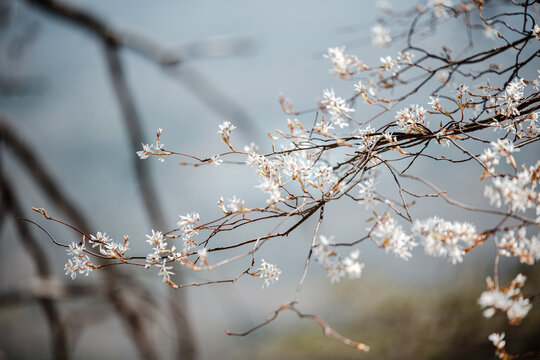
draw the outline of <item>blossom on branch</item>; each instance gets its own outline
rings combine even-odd
[[[396,122],[404,132],[408,133],[425,133],[430,130],[428,130],[425,125],[425,115],[426,111],[422,106],[416,105],[411,104],[408,108],[405,108],[397,112],[396,117],[395,115]]]
[[[356,72],[359,65],[362,65],[357,58],[353,55],[349,55],[344,53],[345,47],[338,47],[334,48],[328,48],[328,52],[324,57],[329,59],[332,63],[333,67],[331,71],[334,74],[342,78],[347,78],[352,75]]]
[[[478,233],[473,225],[469,223],[449,222],[437,217],[432,217],[423,221],[419,220],[415,221],[412,227],[412,231],[420,238],[425,250],[426,254],[439,257],[448,257],[453,264],[463,261],[463,256],[466,252],[467,248],[471,247],[484,240],[485,236]]]
[[[280,270],[273,264],[268,263],[263,259],[262,258],[262,263],[258,270],[260,273],[259,277],[260,276],[263,281],[263,288],[265,287],[269,287],[271,283],[274,283],[278,281],[281,274],[281,270]]]
[[[336,97],[334,89],[325,89],[323,95],[324,99],[321,103],[326,111],[332,116],[332,120],[334,124],[342,128],[350,125],[342,120],[347,119],[349,118],[348,113],[356,111],[346,105],[346,101],[340,97]]]
[[[342,277],[348,275],[350,279],[359,279],[365,264],[359,262],[359,258],[360,250],[353,250],[348,256],[343,259],[335,252],[335,245],[333,242],[333,237],[328,238],[324,235],[320,235],[318,245],[317,243],[313,249],[313,255],[315,256],[315,260],[320,264],[322,268],[328,271],[328,277],[330,277],[332,283],[339,282]]]
[[[396,223],[395,219],[387,215],[378,220],[374,230],[372,231],[371,236],[379,247],[383,248],[388,252],[390,251],[399,257],[405,260],[409,260],[412,256],[412,249],[418,245],[418,243],[414,241],[413,237],[405,233],[400,225]]]
[[[84,243],[72,243],[67,250],[68,254],[72,256],[64,266],[65,275],[69,275],[71,279],[75,279],[78,274],[83,274],[87,277],[92,270],[96,267],[90,262],[90,259],[87,254],[85,254],[86,249]]]
[[[486,280],[488,289],[487,291],[483,292],[478,300],[478,304],[483,308],[486,308],[483,313],[485,317],[490,318],[495,314],[497,310],[506,314],[510,323],[517,326],[528,313],[532,307],[528,299],[523,297],[521,290],[526,280],[525,276],[519,273],[507,288],[496,287],[492,279],[488,277]]]
[[[521,263],[531,265],[540,260],[540,239],[535,235],[534,235],[527,239],[526,228],[521,226],[518,231],[510,230],[504,234],[498,245],[500,254],[509,257],[519,257]]]
[[[381,24],[377,24],[371,28],[371,35],[372,43],[377,46],[385,47],[389,45],[392,40],[392,37],[388,28],[388,27],[385,26]]]

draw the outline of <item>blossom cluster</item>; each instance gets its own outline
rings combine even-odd
[[[500,113],[508,117],[516,116],[521,114],[518,107],[520,100],[523,99],[524,93],[525,84],[524,79],[520,78],[516,78],[506,86],[503,101],[500,107]]]
[[[152,229],[152,235],[146,235],[147,239],[146,242],[153,246],[153,252],[148,254],[146,258],[146,263],[145,268],[149,269],[148,268],[153,265],[157,265],[161,264],[162,259],[162,255],[169,253],[168,245],[166,241],[164,240],[162,232],[158,231],[157,232]]]
[[[385,57],[381,57],[380,60],[382,64],[382,69],[389,72],[393,75],[396,75],[400,67],[397,59],[392,59],[390,55]]]
[[[452,222],[446,221],[437,217],[431,217],[423,221],[417,219],[412,228],[413,233],[417,234],[421,238],[426,254],[439,257],[448,257],[453,264],[463,261],[463,256],[469,248],[484,240],[485,236],[478,233],[473,225],[469,223]]]
[[[126,235],[124,238],[124,244],[120,244],[112,239],[106,234],[98,231],[95,236],[91,234],[90,237],[90,241],[92,245],[92,248],[98,247],[101,254],[108,257],[113,258],[122,258],[128,249],[129,239]]]
[[[160,127],[157,131],[157,140],[155,144],[146,144],[142,143],[142,150],[136,152],[137,156],[141,159],[146,159],[154,155],[158,156],[171,155],[165,151],[164,146],[160,141],[160,137],[162,133],[162,129]],[[163,162],[163,157],[159,160]]]
[[[521,263],[531,265],[540,260],[540,239],[535,235],[534,235],[527,239],[527,231],[525,227],[521,227],[516,231],[510,230],[505,233],[500,240],[498,245],[500,254],[509,257],[519,257]]]
[[[174,274],[171,270],[173,267],[167,264],[178,262],[185,265],[190,263],[188,260],[188,251],[193,248],[200,246],[192,237],[198,234],[200,226],[199,221],[200,221],[199,214],[193,213],[185,216],[179,216],[181,220],[177,223],[182,233],[181,237],[183,241],[183,248],[180,252],[175,245],[169,246],[165,235],[160,231],[155,231],[153,228],[150,235],[146,235],[147,239],[146,242],[152,246],[152,252],[146,255],[145,268],[156,267],[159,269],[158,275],[163,277],[163,281],[174,287],[177,287],[171,280],[170,276]],[[168,235],[172,240],[180,236],[174,235]],[[203,255],[206,262],[206,253],[204,252],[199,254],[199,256]]]
[[[236,127],[233,125],[228,121],[224,121],[220,126],[219,124],[219,129],[218,133],[222,135],[222,140],[230,147],[231,147],[230,142],[230,137],[231,133]]]
[[[389,45],[392,40],[392,37],[389,28],[382,24],[377,24],[371,28],[371,35],[372,43],[377,46],[385,47]]]
[[[418,244],[411,235],[406,234],[396,220],[387,214],[387,215],[378,220],[374,230],[371,233],[372,237],[378,246],[385,249],[388,252],[392,252],[399,257],[405,260],[412,258],[412,249],[418,245]]]
[[[483,91],[477,96],[483,96],[489,100],[489,107],[486,108],[487,112],[495,114],[499,116],[494,118],[492,126],[503,129],[514,134],[519,138],[524,137],[534,137],[540,133],[540,124],[538,118],[538,111],[528,111],[522,113],[523,109],[520,110],[520,104],[529,97],[525,95],[527,84],[531,84],[535,91],[539,89],[540,70],[538,70],[539,77],[531,81],[527,81],[522,78],[516,78],[506,86],[502,95],[499,94],[499,90],[493,88],[488,84],[478,87]]]
[[[327,112],[332,116],[332,120],[335,125],[341,128],[348,126],[348,122],[343,121],[349,119],[348,113],[353,112],[355,110],[347,106],[346,101],[342,98],[335,95],[334,89],[326,89],[323,94],[324,100],[321,102]]]
[[[200,217],[198,213],[192,213],[184,216],[180,215],[180,220],[177,224],[181,229],[184,246],[183,251],[186,252],[193,248],[194,248],[200,245],[192,238],[199,233],[200,225]]]
[[[497,288],[491,277],[486,279],[488,290],[482,293],[478,300],[478,304],[485,309],[483,313],[484,317],[491,318],[498,310],[506,314],[510,323],[516,325],[520,323],[522,319],[526,316],[532,307],[530,303],[529,299],[523,297],[521,290],[526,280],[525,276],[519,273],[507,288]]]
[[[504,340],[505,336],[505,332],[500,332],[502,333],[493,333],[488,336],[488,339],[492,342],[496,349],[496,355],[497,355],[499,359],[505,359],[506,357],[506,351],[505,349],[506,341]]]
[[[358,191],[360,198],[358,201],[361,204],[365,204],[366,209],[372,208],[375,198],[376,193],[375,192],[375,184],[374,179],[375,178],[371,177],[363,181],[358,184],[359,189]]]
[[[229,199],[229,201],[227,205],[224,204],[224,200],[222,196],[218,202],[219,209],[220,208],[223,212],[224,214],[239,213],[244,213],[250,211],[250,209],[246,209],[245,206],[245,201],[240,199],[233,195],[233,199]]]
[[[269,287],[271,283],[274,283],[278,281],[281,274],[281,270],[279,269],[273,264],[267,262],[263,259],[261,259],[262,263],[258,270],[260,273],[259,275],[263,281],[263,288],[265,287]]]
[[[308,189],[313,188],[317,189],[322,193],[333,192],[339,190],[336,188],[337,180],[333,168],[327,164],[320,161],[316,164],[313,154],[308,151],[292,151],[295,145],[291,144],[292,148],[285,148],[281,155],[270,158],[254,152],[247,154],[246,164],[256,167],[258,173],[262,178],[260,182],[256,187],[260,189],[268,195],[267,203],[269,206],[276,207],[278,203],[287,199],[280,189],[285,189],[285,186],[292,182],[297,183],[303,193],[313,196]]]
[[[519,151],[509,139],[497,139],[497,141],[490,143],[491,147],[485,149],[483,153],[478,157],[486,167],[486,171],[483,176],[484,177],[488,174],[494,175],[495,171],[494,167],[498,165],[501,156],[505,157],[508,164],[512,164],[514,168],[516,167],[514,158],[512,154],[515,152]]]
[[[74,280],[78,274],[83,274],[87,276],[94,268],[87,254],[84,253],[86,249],[84,243],[72,243],[67,250],[68,254],[72,257],[68,261],[64,266],[65,274],[70,276]]]
[[[313,253],[317,262],[327,271],[332,283],[339,282],[341,278],[347,275],[351,279],[356,279],[360,277],[365,264],[359,262],[359,258],[360,250],[353,250],[348,256],[343,259],[335,252],[335,245],[332,240],[332,238],[328,238],[324,235],[320,235],[318,244],[316,244],[313,250]]]
[[[89,255],[91,252],[86,249],[86,242],[87,238],[83,236],[83,241],[78,243],[73,243],[68,247],[67,252],[71,257],[65,265],[64,269],[69,276],[73,279],[75,279],[77,274],[83,274],[87,277],[91,271],[99,267],[91,262]],[[117,242],[112,239],[105,233],[98,231],[95,235],[91,234],[89,240],[92,248],[98,247],[100,255],[112,259],[122,260],[129,246],[129,237],[125,235],[123,244]]]
[[[358,68],[362,68],[363,64],[358,58],[354,55],[345,54],[345,47],[336,47],[334,48],[328,48],[327,53],[323,57],[330,59],[333,65],[332,73],[342,78],[347,78],[357,72]]]
[[[396,117],[395,115],[396,122],[401,128],[401,129],[407,133],[426,133],[427,131],[425,118],[426,110],[422,107],[418,105],[411,104],[408,108],[405,108],[397,112]]]
[[[491,205],[498,207],[505,205],[513,212],[521,211],[525,212],[529,209],[535,209],[537,217],[536,222],[540,224],[540,196],[537,187],[539,181],[538,174],[540,174],[540,159],[535,165],[528,168],[524,167],[513,176],[500,176],[493,179],[491,184],[487,185],[484,190],[484,194],[489,200]]]

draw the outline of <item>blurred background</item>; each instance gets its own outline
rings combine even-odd
[[[240,147],[255,141],[264,153],[272,149],[266,132],[285,128],[287,119],[278,102],[280,93],[294,101],[297,110],[314,108],[324,89],[332,87],[343,98],[352,94],[352,83],[336,79],[329,71],[331,64],[322,56],[328,48],[343,45],[367,64],[379,64],[380,56],[395,55],[403,46],[401,42],[384,49],[371,46],[370,28],[387,16],[370,1],[213,1],[65,0],[61,2],[0,0],[0,172],[2,179],[2,200],[0,208],[0,359],[71,358],[81,359],[186,358],[210,359],[335,358],[395,359],[414,358],[493,358],[494,348],[486,337],[493,331],[507,331],[509,353],[538,349],[540,311],[535,306],[520,327],[510,327],[503,315],[483,319],[477,300],[493,270],[494,245],[484,243],[457,266],[417,251],[408,263],[367,243],[360,246],[364,272],[360,280],[332,284],[316,263],[311,268],[298,306],[304,312],[318,314],[343,335],[370,345],[373,351],[365,355],[324,337],[316,324],[285,313],[270,325],[244,338],[228,337],[224,331],[242,332],[256,325],[294,295],[315,226],[310,220],[289,237],[266,244],[259,256],[283,270],[280,282],[265,290],[257,278],[242,278],[238,283],[174,290],[163,284],[154,269],[109,269],[72,281],[62,273],[68,255],[35,226],[20,219],[28,218],[43,226],[58,241],[65,244],[80,240],[75,232],[32,213],[31,206],[47,208],[48,213],[92,234],[102,230],[118,241],[128,233],[132,252],[144,256],[148,250],[145,233],[174,228],[179,216],[196,210],[204,221],[220,214],[216,202],[220,196],[245,198],[247,207],[263,203],[254,171],[235,166],[193,168],[180,166],[177,159],[138,161],[135,154],[141,143],[154,143],[156,128],[163,128],[162,141],[168,149],[207,157],[226,150],[216,130],[225,119],[237,126],[231,140]],[[439,185],[456,199],[478,206],[489,206],[482,195],[481,170],[471,163],[450,167],[419,161],[414,172]],[[328,207],[321,232],[343,243],[364,236],[369,214],[354,204],[346,202]],[[423,218],[435,213],[452,221],[471,221],[481,230],[493,225],[496,218],[470,214],[435,201],[414,209],[414,215]],[[520,271],[529,277],[524,291],[539,292],[540,276],[535,267],[521,267],[516,260],[504,258],[501,263],[502,283],[506,283]],[[425,45],[463,48],[464,31],[458,21],[443,25]],[[184,282],[233,277],[246,263],[210,273],[182,273]],[[540,148],[535,145],[518,155],[522,164],[537,160]],[[414,7],[418,1],[390,2],[398,14]],[[298,117],[304,125],[312,126],[314,111]],[[497,42],[479,36],[475,45],[493,47]],[[380,189],[393,189],[392,179],[379,178]],[[373,111],[361,103],[356,109],[356,118]],[[410,99],[426,106],[427,93]],[[399,39],[399,22],[391,30]],[[494,6],[509,6],[504,2],[489,2]]]

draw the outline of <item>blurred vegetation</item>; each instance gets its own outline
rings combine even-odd
[[[511,354],[523,354],[533,351],[540,355],[540,310],[537,303],[519,326],[509,326],[506,315],[498,313],[491,319],[484,318],[477,300],[485,288],[477,275],[471,274],[471,278],[457,284],[447,283],[430,286],[409,287],[404,284],[392,284],[392,280],[376,281],[365,278],[356,282],[346,281],[336,285],[321,284],[321,289],[329,289],[320,296],[330,303],[344,305],[330,310],[323,316],[335,330],[347,337],[368,344],[371,348],[370,353],[363,353],[324,337],[316,324],[310,321],[292,321],[290,329],[284,331],[278,323],[274,323],[254,336],[246,338],[246,347],[237,350],[237,357],[255,359],[406,359],[495,359],[495,348],[488,339],[489,333],[505,331],[507,341],[507,351]],[[516,274],[520,272],[529,277],[524,289],[531,296],[540,286],[540,273],[532,267],[519,267],[509,273]],[[350,311],[340,319],[331,317],[344,310]],[[505,285],[510,279],[501,279],[501,285]],[[529,354],[526,359],[540,359]]]

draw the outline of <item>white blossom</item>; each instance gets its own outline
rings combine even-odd
[[[245,145],[244,148],[244,152],[249,153],[255,153],[259,151],[259,149],[258,145],[253,142],[252,141],[249,145]]]
[[[257,188],[262,189],[261,190],[269,195],[269,197],[267,200],[267,204],[271,205],[276,203],[284,199],[281,195],[280,191],[279,190],[279,186],[276,182],[271,179],[265,178],[259,185],[255,186]]]
[[[366,88],[362,81],[360,81],[356,84],[354,84],[354,90],[360,93],[366,93]]]
[[[67,250],[68,254],[69,255],[77,257],[81,257],[85,255],[83,253],[85,249],[85,247],[83,243],[78,243],[72,242],[74,243],[70,244]]]
[[[229,200],[229,205],[228,203],[227,207],[231,212],[240,212],[243,210],[245,201],[243,200],[238,199],[236,196],[233,196],[233,198]]]
[[[496,142],[490,142],[491,148],[486,148],[479,158],[485,165],[487,170],[490,174],[494,174],[495,170],[494,167],[499,164],[500,155],[506,158],[508,164],[510,164],[514,167],[516,167],[515,160],[511,153],[519,151],[509,139],[498,139]]]
[[[532,303],[531,305],[528,299],[522,297],[518,297],[517,299],[513,301],[512,305],[508,308],[507,313],[508,318],[511,320],[523,319],[528,313],[532,307]]]
[[[69,275],[72,279],[76,278],[77,274],[83,274],[87,277],[93,269],[91,265],[89,257],[84,252],[86,251],[84,243],[72,243],[66,250],[71,257],[65,265],[64,267],[65,275]]]
[[[437,79],[442,83],[446,83],[448,81],[449,77],[450,76],[448,71],[444,70],[438,72]]]
[[[533,28],[533,33],[538,41],[539,39],[540,41],[540,28],[536,23]]]
[[[506,89],[505,89],[507,97],[513,100],[514,101],[518,101],[522,99],[524,95],[524,90],[525,84],[524,79],[520,78],[516,78],[511,82],[507,85]]]
[[[539,178],[532,175],[537,173],[540,168],[540,159],[536,165],[527,169],[525,167],[514,176],[497,177],[493,179],[491,185],[487,185],[484,189],[484,194],[489,200],[490,204],[499,207],[505,205],[514,212],[519,211],[524,212],[530,208],[536,208],[537,217],[540,213],[540,195],[536,189]]]
[[[425,114],[426,112],[424,108],[418,105],[411,104],[409,108],[405,108],[397,112],[395,118],[397,123],[401,128],[401,129],[407,133],[425,133]]]
[[[212,156],[208,161],[208,163],[213,165],[217,167],[223,163],[223,160],[219,159],[219,155],[214,155],[216,156]]]
[[[525,83],[524,79],[520,78],[516,78],[511,82],[507,85],[502,103],[499,104],[501,114],[510,117],[520,115],[519,109],[517,108],[521,99],[523,98],[524,94]]]
[[[282,170],[284,174],[292,178],[293,180],[300,179],[303,181],[307,179],[311,176],[313,163],[298,153],[294,153],[292,154],[285,154],[281,156],[281,162],[283,166]]]
[[[322,134],[328,134],[330,130],[333,130],[334,128],[331,123],[325,122],[326,121],[323,121],[316,123],[313,129],[318,132]]]
[[[227,138],[227,140],[230,136],[230,134],[236,127],[233,125],[228,121],[224,121],[223,123],[219,125],[219,129],[218,133],[222,135],[222,137]]]
[[[431,105],[433,109],[433,110],[438,111],[441,109],[439,96],[435,97],[429,96],[430,100],[428,103],[428,105]]]
[[[437,18],[446,18],[450,16],[450,12],[448,8],[450,8],[453,6],[453,2],[450,0],[429,0],[428,3],[428,7],[433,9],[434,13]]]
[[[255,152],[251,152],[247,154],[246,164],[249,165],[256,165],[261,166],[263,163],[264,165],[265,158],[264,156],[259,154]]]
[[[479,158],[484,164],[489,172],[491,173],[495,172],[494,167],[499,164],[499,157],[497,153],[492,150],[492,148],[487,148],[483,151],[485,152],[479,156]]]
[[[357,202],[365,204],[367,210],[373,206],[373,201],[375,197],[375,185],[374,180],[373,178],[369,178],[364,181],[358,184],[360,200]]]
[[[163,278],[163,282],[167,282],[170,281],[170,275],[174,275],[174,272],[172,272],[169,270],[173,268],[173,266],[166,266],[167,262],[166,260],[162,260],[164,261],[158,265],[159,267],[159,271],[158,276],[162,276]]]
[[[381,57],[380,60],[382,64],[382,69],[392,73],[392,75],[396,75],[400,67],[397,60],[393,59],[389,56],[385,56],[387,57]]]
[[[202,248],[197,250],[197,254],[200,258],[203,263],[206,263],[207,259],[208,251],[206,248]]]
[[[343,260],[343,264],[345,268],[346,273],[348,274],[349,278],[354,279],[360,278],[362,271],[364,267],[364,264],[358,262],[360,252],[359,250],[355,250],[350,253],[348,257],[347,257]]]
[[[263,288],[265,287],[269,287],[271,283],[274,283],[278,281],[281,274],[281,270],[277,268],[274,264],[267,263],[264,259],[260,259],[262,260],[262,264],[261,265],[258,269],[259,272],[260,270],[260,275],[259,275],[263,281]]]
[[[384,248],[387,252],[390,251],[406,261],[413,256],[411,252],[414,247],[418,245],[411,236],[406,234],[401,227],[392,217],[387,216],[377,221],[376,229],[372,231],[372,236],[379,247]]]
[[[154,248],[157,253],[166,251],[167,249],[167,242],[164,240],[162,232],[158,231],[157,232],[152,229],[152,234],[150,235],[146,235],[147,239],[146,242],[154,246]]]
[[[346,105],[346,101],[340,97],[336,97],[334,89],[326,89],[323,93],[324,100],[323,98],[322,104],[328,112],[332,117],[333,123],[341,128],[348,126],[348,123],[344,122],[343,119],[346,119],[350,116],[346,113],[354,112],[354,110]]]
[[[519,257],[521,263],[532,265],[536,262],[540,260],[540,240],[534,235],[529,239],[527,236],[525,227],[521,227],[518,231],[510,230],[506,232],[499,242],[499,247],[501,255],[512,257]]]
[[[143,150],[139,151],[136,152],[140,159],[146,159],[152,155],[152,151],[153,145],[150,145],[142,143]]]
[[[532,307],[530,303],[529,299],[523,297],[521,290],[525,282],[526,278],[523,274],[518,274],[508,287],[504,288],[496,288],[490,277],[486,278],[488,290],[483,292],[478,300],[478,304],[483,308],[486,308],[482,314],[486,317],[492,317],[496,311],[500,311],[506,314],[510,323],[516,325],[520,323],[522,319],[526,316]]]
[[[389,29],[385,26],[381,24],[377,24],[371,28],[371,35],[372,43],[375,45],[379,46],[384,47],[388,46],[392,39]]]
[[[403,52],[399,52],[397,57],[397,61],[400,63],[405,64],[411,64],[415,56],[414,53],[413,53],[405,51]]]
[[[197,224],[200,220],[200,215],[197,213],[192,213],[190,214],[186,214],[185,216],[179,215],[180,219],[181,219],[177,224],[182,227],[184,228],[188,226],[198,225]]]
[[[198,213],[192,213],[185,216],[179,216],[181,220],[178,222],[178,226],[181,227],[182,234],[182,238],[184,242],[184,253],[195,247],[199,244],[193,240],[193,236],[197,235],[199,231],[200,223],[199,225],[200,217]]]
[[[68,260],[64,267],[65,275],[69,275],[73,280],[76,278],[77,274],[83,274],[87,277],[93,269],[89,264],[89,258],[86,256],[82,258],[73,258]]]
[[[343,259],[335,252],[335,245],[333,242],[332,237],[328,238],[323,235],[319,235],[319,243],[314,247],[313,252],[315,259],[322,267],[328,271],[327,275],[331,278],[331,283],[339,282],[341,278],[347,275],[351,279],[359,279],[365,264],[359,262],[359,258],[360,250],[353,250],[348,256]]]
[[[92,248],[98,247],[101,254],[106,256],[116,258],[116,252],[123,254],[127,249],[126,247],[125,249],[119,244],[110,238],[107,234],[98,231],[95,236],[91,234],[90,239],[92,244]]]
[[[496,39],[498,36],[498,31],[496,27],[490,25],[484,24],[483,28],[484,32],[484,36],[489,39]]]
[[[334,175],[332,167],[328,165],[324,164],[319,164],[312,168],[312,175],[310,180],[308,180],[309,184],[323,192],[328,189],[327,186],[332,186],[336,183],[337,179]]]
[[[538,136],[539,133],[540,135],[540,124],[538,112],[533,112],[529,114],[528,118],[529,124],[527,127],[527,135],[531,137]]]
[[[357,58],[353,55],[348,55],[344,53],[345,47],[337,47],[333,48],[328,48],[328,52],[323,56],[329,59],[332,63],[333,67],[331,71],[334,74],[340,77],[347,77],[355,73],[359,62]]]
[[[490,334],[488,338],[498,350],[504,348],[506,343],[504,339],[505,337],[505,333],[503,332],[501,333],[494,333]]]
[[[412,229],[413,233],[419,237],[425,249],[426,254],[439,257],[448,257],[452,264],[462,262],[467,248],[482,240],[483,236],[478,234],[474,226],[470,223],[450,222],[444,220],[437,217],[431,217],[423,221],[418,220],[414,222]]]

